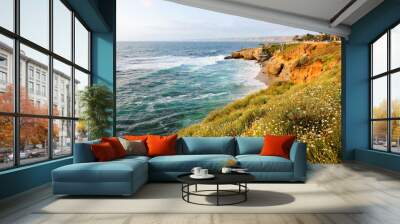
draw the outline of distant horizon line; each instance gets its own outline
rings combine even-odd
[[[259,42],[262,40],[127,40],[117,40],[117,42]]]
[[[174,40],[117,40],[117,42],[239,42],[237,41],[244,42],[265,42],[272,41],[275,39],[285,39],[292,38],[297,35],[277,35],[273,36],[265,36],[245,37],[230,37],[218,38],[194,39]]]

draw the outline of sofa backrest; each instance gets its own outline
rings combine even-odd
[[[200,154],[218,154],[235,155],[235,139],[232,137],[184,137],[179,139],[177,146],[177,154],[187,154],[191,155]]]
[[[236,155],[251,154],[258,154],[260,153],[264,143],[264,138],[262,137],[236,137]]]
[[[95,162],[96,160],[91,150],[91,145],[100,143],[100,140],[92,140],[94,141],[90,141],[79,143],[75,143],[74,147],[73,160],[74,163],[80,163],[91,162]]]
[[[203,154],[222,154],[231,155],[258,154],[260,153],[264,143],[264,138],[262,137],[193,137],[184,137],[178,139],[177,144],[177,154],[186,154],[190,155]],[[76,143],[74,150],[74,163],[93,162],[96,160],[91,150],[91,144],[96,144],[100,142],[99,140],[95,140],[82,143]]]

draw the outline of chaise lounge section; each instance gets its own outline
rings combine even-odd
[[[52,176],[53,193],[56,194],[79,195],[132,195],[142,186],[148,181],[148,162],[149,158],[145,156],[128,156],[122,159],[105,162],[97,162],[91,150],[91,145],[99,143],[101,141],[91,141],[93,142],[79,143],[75,144],[74,163],[69,165],[64,166],[54,170],[53,169]]]
[[[178,139],[176,147],[177,155],[159,156],[151,158],[146,156],[128,156],[121,159],[105,162],[97,162],[91,150],[91,145],[100,142],[96,141],[75,144],[74,163],[53,170],[53,194],[80,195],[132,195],[142,186],[149,181],[155,182],[168,181],[176,181],[176,177],[181,174],[190,172],[192,168],[198,166],[206,168],[213,172],[217,172],[231,160],[236,160],[241,167],[246,169],[256,177],[256,181],[263,182],[304,182],[306,178],[306,147],[304,143],[294,142],[290,152],[290,159],[274,156],[259,156],[264,141],[262,137],[185,137]]]

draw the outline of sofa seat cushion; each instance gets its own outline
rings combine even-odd
[[[292,172],[293,170],[293,165],[292,161],[282,157],[274,156],[270,156],[250,155],[240,155],[236,156],[237,161],[238,159],[239,165],[243,168],[247,168],[249,172]]]
[[[121,159],[123,160],[118,160],[106,162],[102,162],[80,163],[72,164],[57,168],[52,172],[53,176],[53,181],[60,182],[131,182],[133,176],[140,172],[147,171],[147,163],[139,159]],[[147,176],[147,172],[142,174]]]
[[[206,154],[202,155],[185,155],[163,156],[155,157],[149,160],[149,170],[153,172],[157,171],[168,172],[190,172],[193,167],[200,167],[208,169],[211,171],[218,171],[226,164],[228,160],[235,159],[234,157],[230,155],[215,154],[209,155]]]
[[[128,162],[133,160],[134,161],[136,160],[146,162],[151,158],[147,156],[131,155],[129,156],[127,156],[123,158],[116,160],[114,160],[114,162],[117,161],[126,161]]]

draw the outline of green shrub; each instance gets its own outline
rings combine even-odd
[[[309,62],[309,59],[307,55],[304,55],[298,59],[296,63],[296,67],[301,67],[305,65]]]

